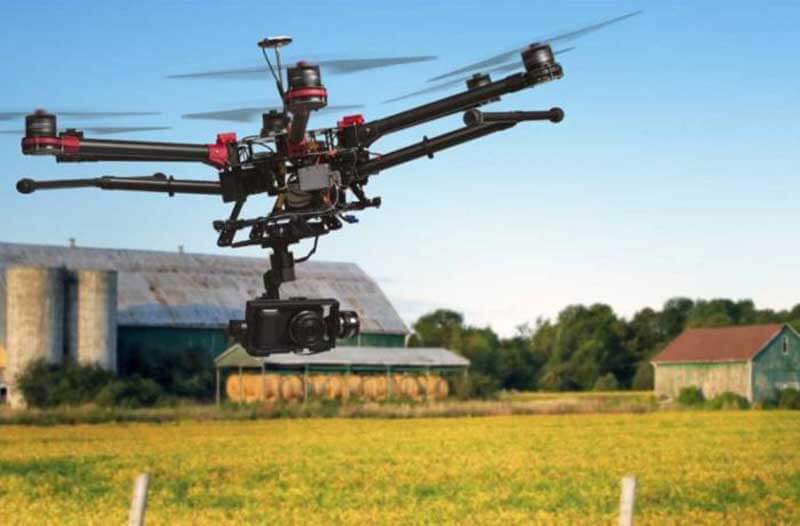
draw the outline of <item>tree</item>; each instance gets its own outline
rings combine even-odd
[[[625,384],[629,384],[634,371],[630,354],[623,344],[624,340],[624,325],[608,305],[596,304],[589,307],[578,305],[570,306],[561,311],[558,317],[556,339],[544,370],[543,381],[547,387],[560,389],[572,387],[587,390],[591,389],[599,377],[608,373],[612,373]]]
[[[422,316],[413,326],[415,333],[414,343],[420,346],[433,347],[460,348],[460,338],[463,328],[463,316],[459,313],[445,309],[440,309],[429,314]]]

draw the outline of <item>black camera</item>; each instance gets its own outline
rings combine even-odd
[[[359,331],[359,318],[355,311],[339,311],[339,301],[332,299],[309,299],[305,298],[275,299],[260,298],[246,303],[245,320],[230,321],[229,332],[252,356],[264,356],[277,353],[317,353],[327,351],[334,347],[337,338],[348,338],[356,336]]]

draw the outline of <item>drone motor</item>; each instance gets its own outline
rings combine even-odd
[[[548,44],[534,43],[521,52],[523,63],[527,72],[537,77],[544,78],[550,80],[554,78],[560,78],[562,74],[561,66],[556,61],[552,49]]]
[[[55,115],[47,113],[45,110],[40,109],[25,117],[25,122],[26,138],[30,138],[30,145],[25,153],[33,155],[44,155],[51,154],[58,149],[57,130],[57,121]]]
[[[327,105],[327,92],[321,81],[319,66],[302,61],[287,69],[288,89],[285,95],[286,108],[292,115],[292,121],[289,132],[288,142],[293,145],[301,144],[304,140],[310,112],[323,108]]]
[[[468,89],[469,90],[474,90],[482,87],[487,85],[491,83],[491,77],[487,74],[477,73],[465,81]],[[501,100],[499,96],[488,100],[477,105],[480,106],[486,104],[496,102]]]

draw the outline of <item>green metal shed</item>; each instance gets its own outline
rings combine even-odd
[[[235,369],[241,377],[243,371],[257,369],[263,376],[267,372],[282,374],[290,374],[303,373],[306,385],[309,373],[385,374],[390,377],[393,373],[420,373],[445,375],[452,374],[466,374],[471,361],[453,352],[442,348],[356,347],[338,345],[330,351],[314,354],[299,354],[287,353],[275,354],[260,358],[249,355],[239,343],[232,345],[214,359],[216,371],[216,399],[218,404],[221,399],[221,370]]]
[[[800,389],[800,334],[788,324],[758,325],[716,328],[688,329],[682,333],[651,361],[655,369],[655,394],[675,397],[683,387],[692,386],[700,388],[707,399],[727,391],[737,393],[752,402],[760,402],[773,396],[776,391],[790,387]]]

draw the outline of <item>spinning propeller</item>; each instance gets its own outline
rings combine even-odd
[[[189,119],[218,120],[236,122],[250,122],[259,120],[262,116],[262,114],[271,111],[282,111],[282,106],[274,106],[272,107],[249,107],[215,111],[183,114],[181,118]],[[345,112],[357,109],[363,108],[363,105],[330,105],[316,111],[320,114]]]
[[[374,58],[340,59],[323,60],[303,59],[324,68],[326,74],[344,74],[379,68],[436,60],[436,56],[408,56],[406,57]],[[174,79],[225,79],[262,80],[269,75],[269,69],[264,65],[242,68],[168,75],[167,78]],[[292,64],[298,61],[287,60],[287,64]],[[288,66],[282,64],[281,69],[286,70]]]
[[[56,113],[61,117],[85,120],[113,118],[151,116],[162,114],[157,112],[123,111],[101,112],[77,111],[57,111]],[[87,126],[87,127],[75,125],[67,128],[79,128],[84,131],[100,135],[106,135],[111,134],[166,130],[171,128],[168,126]],[[0,112],[0,121],[9,121],[18,119],[25,116],[31,112]],[[26,130],[22,129],[11,129],[9,130],[0,130],[0,134],[9,135],[25,135]],[[36,112],[44,113],[43,109]]]
[[[495,73],[505,73],[519,69],[521,65],[518,59],[519,53],[529,46],[524,45],[431,78],[427,82],[434,82],[458,76],[460,78],[435,85],[407,94],[389,99],[383,102],[393,102],[425,94],[444,90],[453,86],[461,85],[472,77],[462,75],[473,72],[478,72],[482,74]],[[644,12],[640,10],[599,22],[579,29],[566,32],[533,41],[539,44],[549,44],[570,41],[608,26],[636,16]],[[571,47],[554,51],[555,55],[571,51],[576,48]]]

